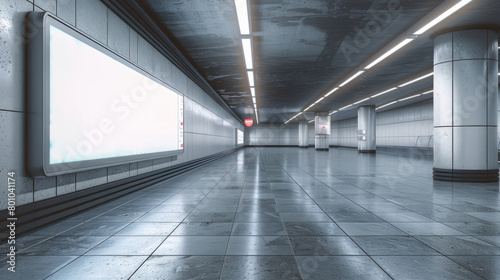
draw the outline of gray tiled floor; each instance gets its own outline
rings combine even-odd
[[[380,153],[374,155],[358,154],[356,150],[332,149],[328,152],[317,152],[313,149],[283,148],[246,148],[203,167],[37,230],[18,238],[18,263],[16,275],[10,274],[6,271],[5,258],[1,256],[0,279],[299,279],[500,279],[500,198],[498,184],[473,184],[432,181],[432,159],[416,159]],[[5,251],[8,244],[0,244],[0,250]]]

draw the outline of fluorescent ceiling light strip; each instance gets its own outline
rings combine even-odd
[[[409,43],[415,39],[413,39],[409,38],[404,40],[396,46],[378,58],[367,66],[366,65],[365,69],[369,69],[371,68],[400,49],[402,48]]]
[[[347,108],[352,106],[352,104],[350,104],[348,105],[343,107],[337,110],[339,111]]]
[[[332,115],[338,112],[338,110],[336,110],[332,112],[328,115]]]
[[[399,101],[394,101],[389,103],[388,103],[384,105],[378,107],[377,109],[378,109],[385,108],[383,107],[389,106],[398,102]]]
[[[358,72],[352,76],[340,85],[338,86],[341,87],[342,87],[353,80],[359,76],[364,73],[364,71],[360,71]]]
[[[433,90],[431,90],[426,92],[420,93],[423,95],[425,95],[433,92]]]
[[[339,89],[338,87],[336,88],[335,88],[326,94],[324,97],[327,97]]]
[[[311,123],[315,121],[314,119],[310,121],[307,123]]]
[[[242,40],[242,44],[243,48],[244,56],[246,67],[248,69],[253,69],[253,63],[252,52],[251,39],[247,38],[243,38]]]
[[[399,88],[395,87],[390,89],[389,89],[385,91],[371,96],[371,98],[375,98],[376,97],[387,93],[395,90]]]
[[[256,98],[254,96],[252,99],[254,104],[256,104]]]
[[[434,74],[433,72],[428,74],[427,74],[421,77],[417,78],[413,80],[403,84],[397,87],[404,87],[411,84],[424,79],[429,77],[433,75]]]
[[[240,32],[243,35],[250,35],[249,18],[247,0],[235,0],[235,3],[238,20],[239,24]]]
[[[252,97],[255,97],[255,89],[256,88],[252,87],[250,89]]]
[[[403,101],[418,97],[419,96],[421,96],[421,94],[417,94],[412,96],[411,96],[404,98],[403,98],[397,101]]]
[[[370,99],[371,98],[367,98],[360,100],[352,104],[353,105],[355,105],[361,103]]]
[[[254,72],[252,71],[248,71],[248,76],[250,87],[254,87],[255,86],[254,81]]]
[[[473,0],[463,0],[458,3],[440,15],[420,29],[413,34],[416,35],[420,35],[422,34],[434,26],[466,5],[472,1]]]

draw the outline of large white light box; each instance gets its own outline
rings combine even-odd
[[[51,176],[179,154],[183,152],[183,95],[104,46],[46,13],[31,13],[28,18],[32,25],[39,28],[39,32],[34,34],[29,43],[28,60],[29,65],[33,65],[28,78],[29,109],[28,138],[28,169],[33,176]]]

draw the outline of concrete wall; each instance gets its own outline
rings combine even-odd
[[[376,146],[382,146],[424,147],[433,147],[433,101],[430,100],[391,110],[380,112],[376,112]],[[332,134],[330,140],[330,145],[335,145],[349,147],[357,147],[357,118],[332,122]]]
[[[18,205],[24,204],[88,188],[195,159],[235,147],[235,127],[244,130],[243,125],[234,118],[147,42],[98,0],[1,0],[0,5],[0,64],[0,84],[2,88],[0,102],[0,180],[7,181],[7,172],[16,171],[16,196]],[[23,41],[23,29],[25,16],[29,11],[48,11],[107,46],[166,83],[185,93],[184,106],[184,141],[185,151],[181,156],[150,160],[93,170],[49,178],[34,179],[28,176],[25,171],[25,148],[24,144],[26,111],[25,106],[25,45]],[[7,202],[7,188],[0,188],[0,209],[5,209]]]
[[[407,106],[382,112],[376,114],[377,140],[377,146],[387,146],[432,147],[433,143],[432,139],[433,131],[433,105],[432,100],[430,100]],[[258,125],[247,129],[248,139],[247,145],[268,145],[272,146],[285,145],[298,146],[298,123],[292,123],[288,125],[278,124],[268,124]],[[329,138],[330,145],[334,146],[353,147],[357,148],[357,118],[353,118],[337,121],[332,121],[331,129],[331,134]],[[309,124],[309,145],[314,145],[314,125]]]
[[[273,124],[263,124],[255,125],[249,128],[247,126],[245,133],[245,145],[282,146],[299,146],[298,135],[298,123],[290,124],[286,125],[278,123]]]

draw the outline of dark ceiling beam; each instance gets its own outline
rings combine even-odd
[[[239,116],[229,107],[197,70],[158,26],[154,20],[147,14],[137,0],[101,0],[107,7],[115,13],[130,26],[140,35],[152,45],[174,65],[203,90],[218,104],[228,112],[232,116],[242,124],[244,123]]]

